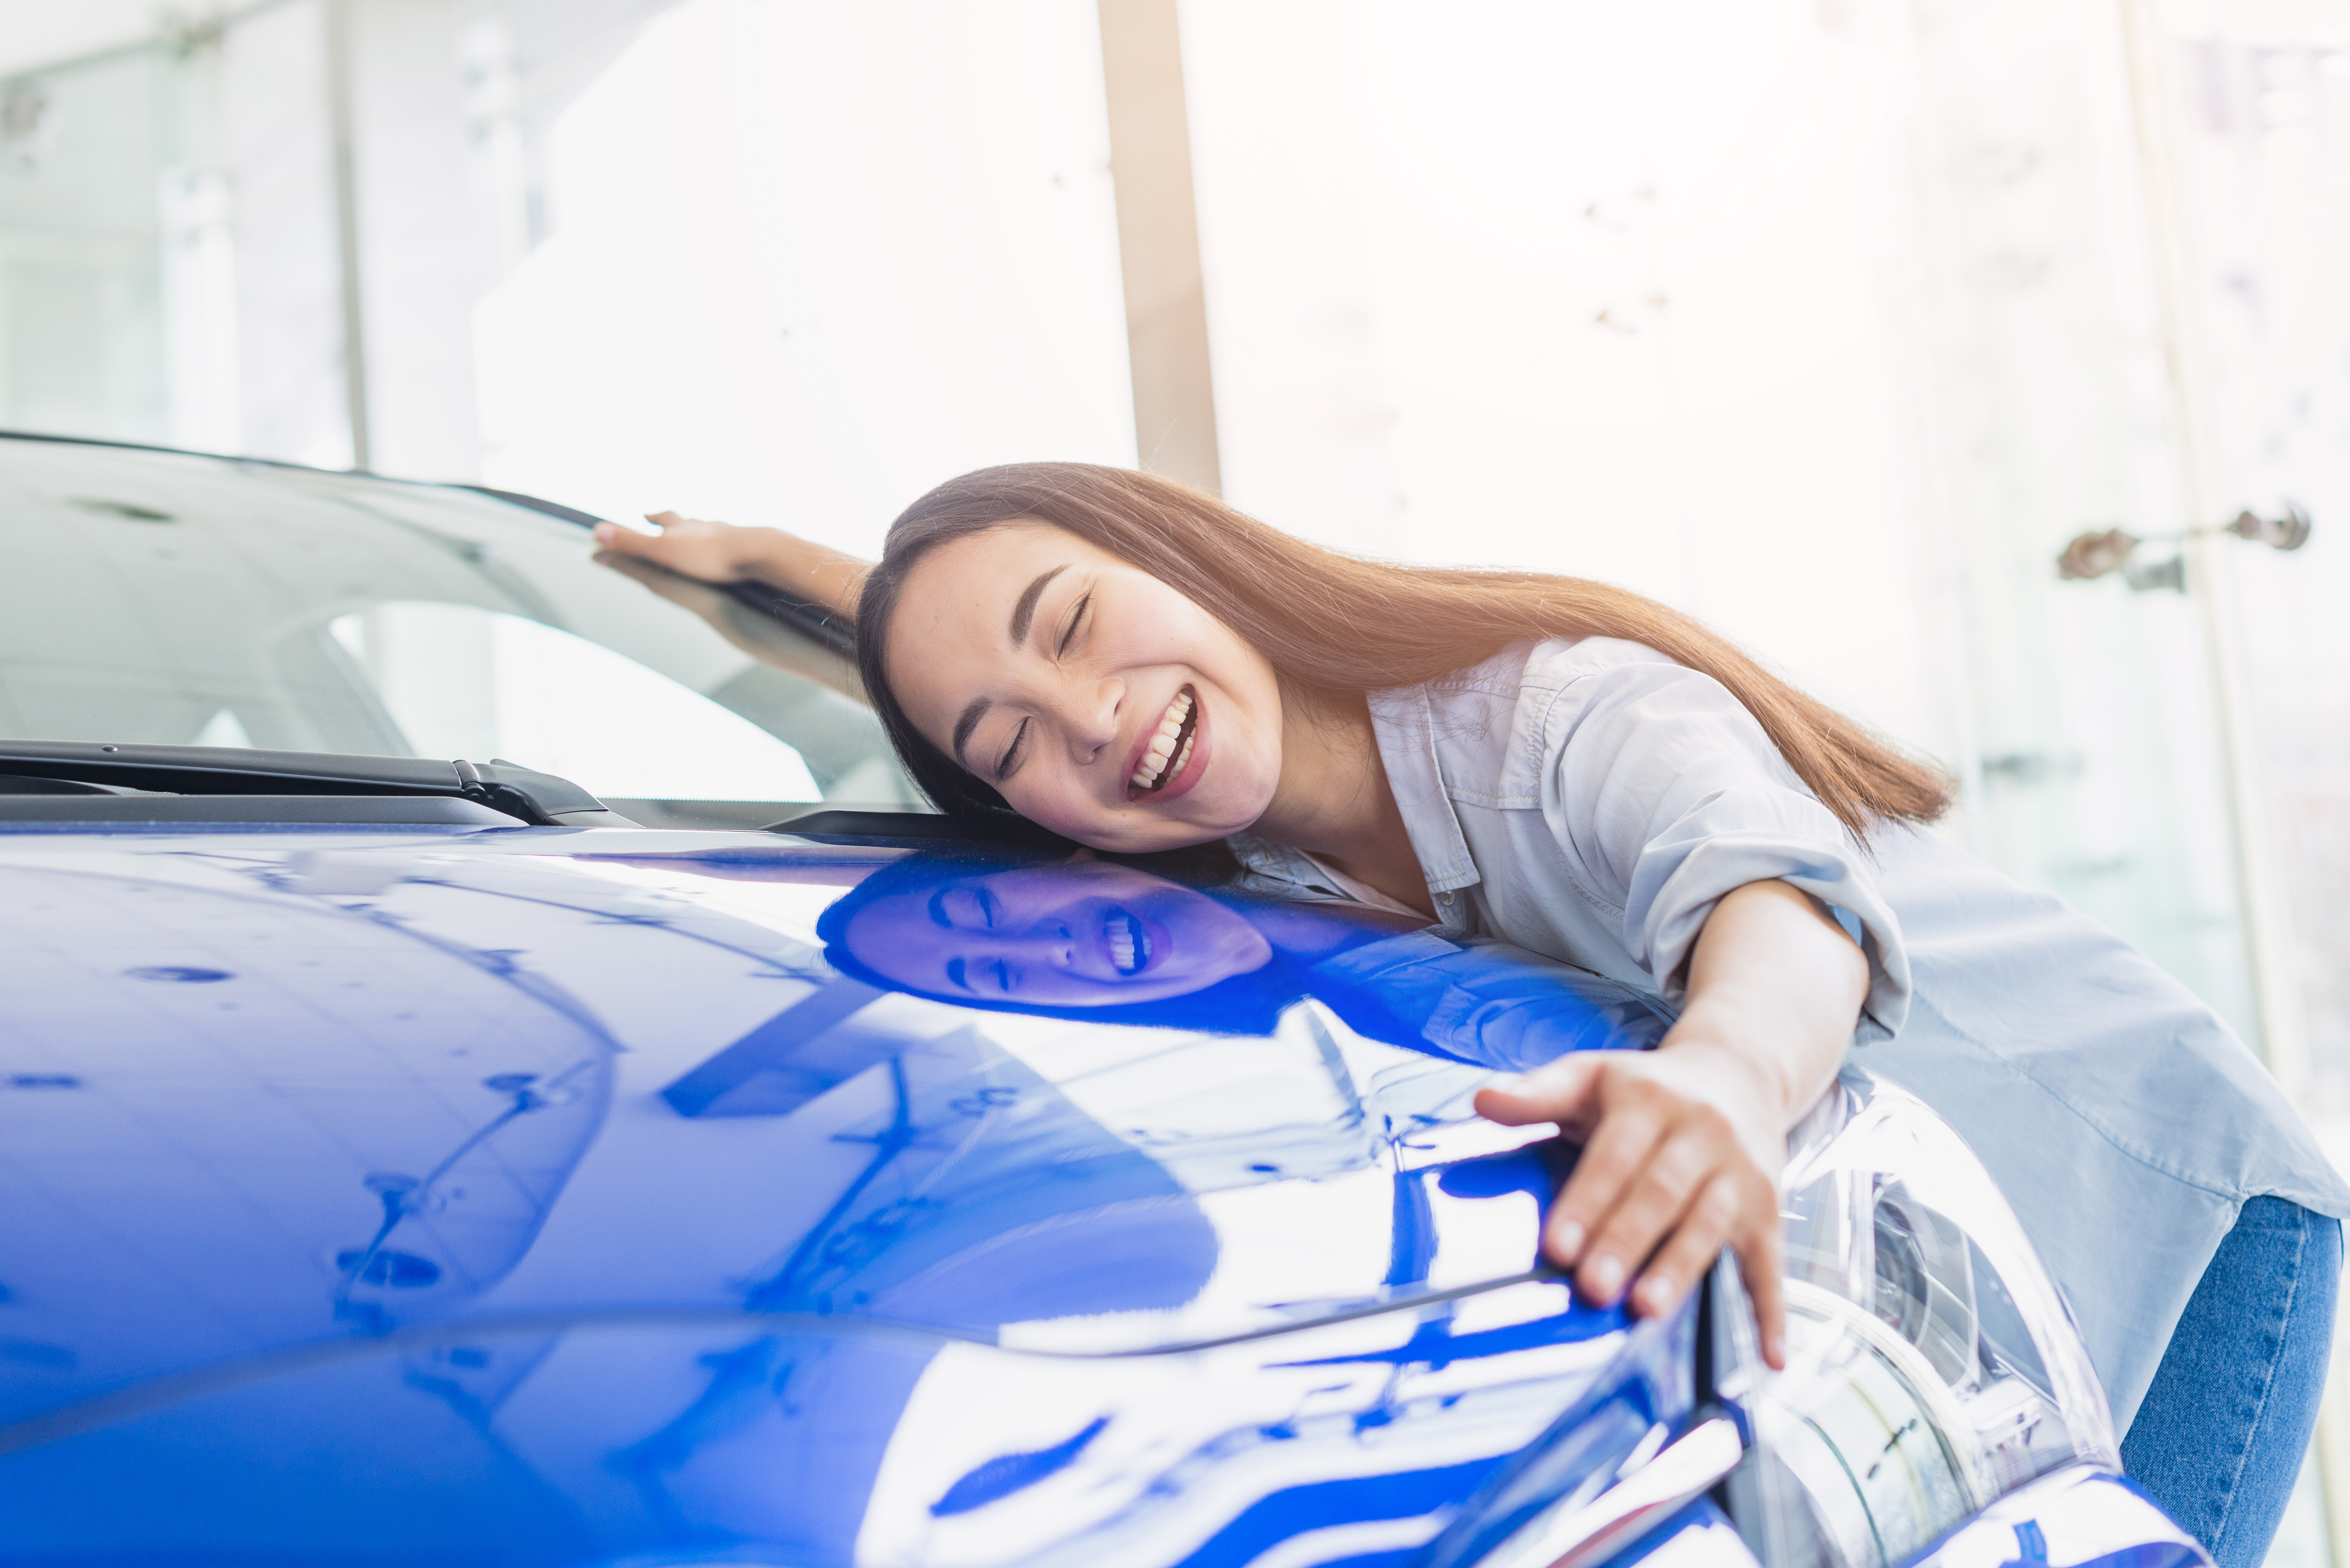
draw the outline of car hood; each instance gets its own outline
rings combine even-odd
[[[1099,1012],[963,1007],[882,989],[828,962],[822,930],[903,855],[759,836],[529,828],[478,831],[16,832],[0,836],[0,1512],[24,1523],[18,1544],[98,1563],[199,1554],[379,1563],[970,1562],[1241,1561],[1315,1522],[1451,1557],[1688,1408],[1691,1314],[1644,1325],[1582,1304],[1534,1265],[1549,1169],[1528,1138],[1469,1114],[1489,1069],[1365,1037],[1363,995],[1336,981],[1217,1023],[1195,993]],[[1464,1010],[1451,950],[1389,933],[1371,951],[1437,1015],[1513,1016],[1506,971]],[[1165,955],[1165,925],[1138,914],[1117,951],[1141,973]]]
[[[1525,1277],[1549,1176],[1526,1137],[1475,1120],[1467,1104],[1484,1070],[1364,1039],[1310,998],[1256,1035],[1174,1028],[969,1010],[847,981],[827,965],[814,927],[844,884],[895,855],[748,836],[520,830],[480,833],[12,834],[0,838],[5,1056],[0,1068],[0,1162],[13,1188],[0,1218],[7,1299],[0,1307],[0,1419],[20,1419],[137,1383],[292,1349],[460,1322],[846,1316],[1026,1348],[1128,1351],[1212,1340]],[[743,880],[743,867],[799,867],[809,880]]]

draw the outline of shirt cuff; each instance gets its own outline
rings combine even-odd
[[[1835,850],[1773,835],[1760,835],[1716,834],[1689,847],[1648,904],[1646,940],[1648,966],[1665,999],[1677,1009],[1686,1004],[1685,967],[1700,934],[1720,899],[1741,886],[1762,880],[1781,880],[1828,906],[1840,926],[1854,933],[1869,965],[1869,985],[1853,1042],[1858,1045],[1887,1039],[1899,1032],[1908,1011],[1912,983],[1899,923],[1859,860],[1860,849]]]

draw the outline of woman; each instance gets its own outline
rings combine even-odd
[[[1507,1124],[1558,1121],[1586,1145],[1548,1218],[1544,1247],[1591,1298],[1669,1312],[1726,1243],[1736,1251],[1771,1363],[1783,1363],[1776,1179],[1785,1132],[1834,1076],[1847,1050],[1931,1102],[1982,1154],[2073,1303],[2115,1409],[2130,1472],[2230,1568],[2262,1561],[2314,1428],[2330,1340],[2346,1190],[2272,1082],[2211,1012],[2106,929],[1919,831],[1949,805],[1944,779],[1777,680],[1693,621],[1632,594],[1580,579],[1382,566],[1315,548],[1157,477],[1076,464],[1032,464],[981,471],[934,489],[896,520],[876,567],[773,532],[660,518],[660,537],[599,528],[605,547],[714,581],[751,576],[856,613],[862,679],[909,770],[946,812],[1017,813],[1088,846],[1137,853],[1222,839],[1261,875],[1302,862],[1366,903],[1409,912],[1458,937],[1492,936],[1640,989],[1678,1019],[1657,1051],[1571,1055],[1480,1096],[1480,1111]]]

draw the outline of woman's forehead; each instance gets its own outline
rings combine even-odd
[[[1098,555],[1098,551],[1081,536],[1047,521],[1019,516],[937,545],[914,563],[906,575],[909,586],[931,575],[928,569],[941,563],[960,563],[966,566],[973,561],[1061,551]]]
[[[1077,536],[1047,524],[1024,520],[1009,523],[944,543],[920,558],[906,573],[888,634],[893,645],[901,628],[911,623],[933,624],[947,617],[987,618],[1000,623],[992,628],[1000,641],[1007,639],[1010,601],[1038,572],[1098,559],[1101,554]]]
[[[893,689],[912,719],[927,732],[941,722],[945,708],[961,706],[957,693],[983,680],[988,669],[1021,651],[1014,637],[1024,598],[1033,618],[1039,582],[1074,569],[1115,563],[1115,559],[1075,535],[1045,523],[1022,519],[942,544],[909,569],[885,635],[883,666]]]

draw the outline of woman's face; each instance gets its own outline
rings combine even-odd
[[[1207,611],[1167,585],[1066,532],[1037,522],[1014,522],[935,548],[909,574],[885,638],[884,666],[890,687],[919,732],[1033,820],[1077,842],[1109,851],[1145,852],[1202,843],[1249,827],[1271,802],[1282,766],[1283,706],[1269,662]]]
[[[1091,860],[994,872],[877,898],[849,919],[840,940],[859,961],[896,983],[922,994],[1068,1007],[1125,1005],[1185,995],[1263,966],[1273,952],[1268,940],[1236,912],[1197,892],[1130,867]]]

